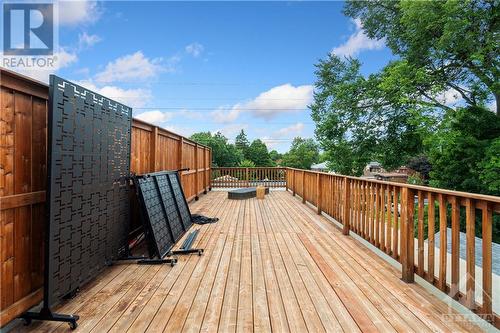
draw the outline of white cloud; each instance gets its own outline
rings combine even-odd
[[[102,13],[102,8],[98,2],[93,1],[79,0],[75,1],[69,0],[63,1],[57,1],[59,15],[58,19],[59,25],[74,26],[82,24],[94,23],[99,19]]]
[[[232,107],[220,107],[211,113],[211,115],[215,122],[220,123],[229,123],[235,121],[238,117],[241,111],[238,103],[234,106]]]
[[[149,59],[140,51],[138,51],[133,54],[127,55],[119,58],[114,61],[107,64],[105,70],[95,75],[96,81],[100,83],[107,83],[119,81],[123,81],[127,82],[141,80],[150,79],[156,77],[159,73],[168,70],[161,65],[162,58]]]
[[[219,132],[223,134],[225,136],[233,140],[236,135],[239,134],[242,129],[244,130],[248,129],[248,124],[239,124],[235,123],[237,124],[231,124],[218,129],[213,132]]]
[[[296,123],[296,124],[283,128],[280,129],[275,132],[275,137],[278,138],[286,138],[299,136],[302,132],[304,128],[304,124],[300,122]]]
[[[455,89],[449,88],[449,89],[443,92],[437,96],[437,100],[442,103],[446,105],[451,107],[456,105],[463,101],[463,99],[459,92],[458,93]]]
[[[136,115],[135,117],[146,122],[154,124],[158,124],[158,125],[164,122],[168,121],[173,118],[174,114],[171,112],[163,112],[159,110],[153,110],[151,111],[147,111]]]
[[[150,90],[146,89],[124,89],[119,87],[107,85],[105,86],[99,87],[91,81],[76,81],[76,83],[88,89],[96,92],[108,98],[115,100],[133,108],[144,107],[152,98],[152,94]]]
[[[161,126],[164,128],[169,131],[182,136],[189,137],[196,132],[200,131],[199,130],[199,127],[198,129],[194,129],[190,127],[181,126],[173,125],[168,125],[166,126]]]
[[[261,140],[265,143],[268,149],[275,149],[280,146],[283,146],[284,143],[288,144],[288,141],[283,141],[286,140],[291,139],[298,136],[301,136],[304,128],[304,124],[299,122],[290,126],[279,129],[275,131],[269,136],[263,136]]]
[[[189,54],[196,58],[200,56],[204,50],[204,46],[201,44],[197,42],[195,42],[190,44],[185,47],[185,51]]]
[[[313,85],[308,85],[294,86],[289,83],[274,87],[260,94],[252,100],[246,102],[238,103],[231,107],[221,107],[211,113],[216,122],[224,123],[228,123],[237,119],[242,112],[248,112],[257,117],[268,120],[282,114],[295,113],[306,109],[308,104],[312,103],[313,97]]]
[[[90,47],[101,41],[101,38],[97,35],[94,34],[90,35],[85,32],[81,33],[83,34],[79,34],[79,38],[78,47],[80,50],[83,49]]]
[[[377,50],[382,49],[385,45],[385,40],[379,40],[371,39],[362,31],[362,22],[358,19],[353,19],[352,21],[355,25],[355,30],[353,34],[349,36],[348,40],[344,43],[334,48],[331,52],[338,56],[355,56],[364,50]]]

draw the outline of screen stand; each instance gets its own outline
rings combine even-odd
[[[24,313],[21,317],[24,321],[26,325],[30,325],[33,320],[50,321],[63,322],[67,322],[72,330],[76,329],[78,325],[77,321],[80,317],[77,315],[69,315],[53,313],[50,309],[44,305],[40,312],[28,312]]]

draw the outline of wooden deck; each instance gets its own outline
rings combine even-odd
[[[345,236],[330,222],[303,204],[289,193],[276,191],[267,196],[265,200],[250,199],[241,201],[227,201],[225,192],[212,192],[191,205],[193,212],[221,218],[217,224],[193,227],[201,229],[196,244],[205,249],[205,255],[180,256],[178,265],[144,266],[134,264],[113,266],[89,285],[83,288],[77,297],[60,306],[57,310],[62,313],[75,313],[80,315],[78,332],[234,332],[273,332],[370,331],[392,332],[469,331],[476,329],[463,323],[451,321],[448,315],[457,313],[417,284],[407,284],[400,280],[401,273],[350,236]],[[45,323],[32,323],[20,331],[52,332],[69,331],[67,324]]]

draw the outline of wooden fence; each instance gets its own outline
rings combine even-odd
[[[0,98],[0,327],[42,300],[44,238],[43,234],[45,219],[44,211],[47,168],[46,160],[47,152],[47,130],[48,86],[12,72],[0,69],[1,93]],[[211,152],[209,148],[163,129],[134,119],[132,133],[131,171],[137,174],[168,169],[191,169],[181,173],[182,186],[188,199],[192,200],[208,189],[210,180]],[[132,216],[137,216],[137,211],[131,211]],[[137,218],[131,221],[137,225]]]
[[[492,220],[500,215],[500,197],[445,190],[421,186],[387,182],[288,168],[286,172],[286,186],[293,194],[301,197],[303,202],[313,204],[318,214],[325,213],[342,223],[344,235],[354,232],[402,264],[402,280],[413,283],[415,273],[498,327],[500,326],[499,315],[493,312],[492,234]],[[478,268],[476,265],[476,229],[482,239],[482,262]],[[466,233],[466,259],[460,259],[460,230]],[[451,228],[451,250],[446,251],[448,245],[447,234]],[[439,243],[435,244],[436,232],[439,232]]]
[[[284,188],[286,185],[286,168],[259,167],[253,168],[232,167],[224,168],[214,168],[212,170],[211,187],[216,188],[232,188],[249,187],[264,186],[274,188]]]

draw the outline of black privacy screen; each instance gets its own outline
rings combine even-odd
[[[130,172],[130,153],[132,109],[68,81],[52,75],[50,81],[50,103],[48,127],[49,135],[48,224],[46,256],[45,299],[49,306],[56,303],[64,296],[72,292],[99,273],[109,261],[121,256],[127,245],[127,235],[129,223],[129,202],[127,178]]]
[[[135,178],[136,189],[139,199],[141,205],[142,215],[154,246],[157,255],[162,258],[169,252],[172,247],[192,225],[191,216],[179,179],[178,173],[174,171],[161,172],[143,175]]]

